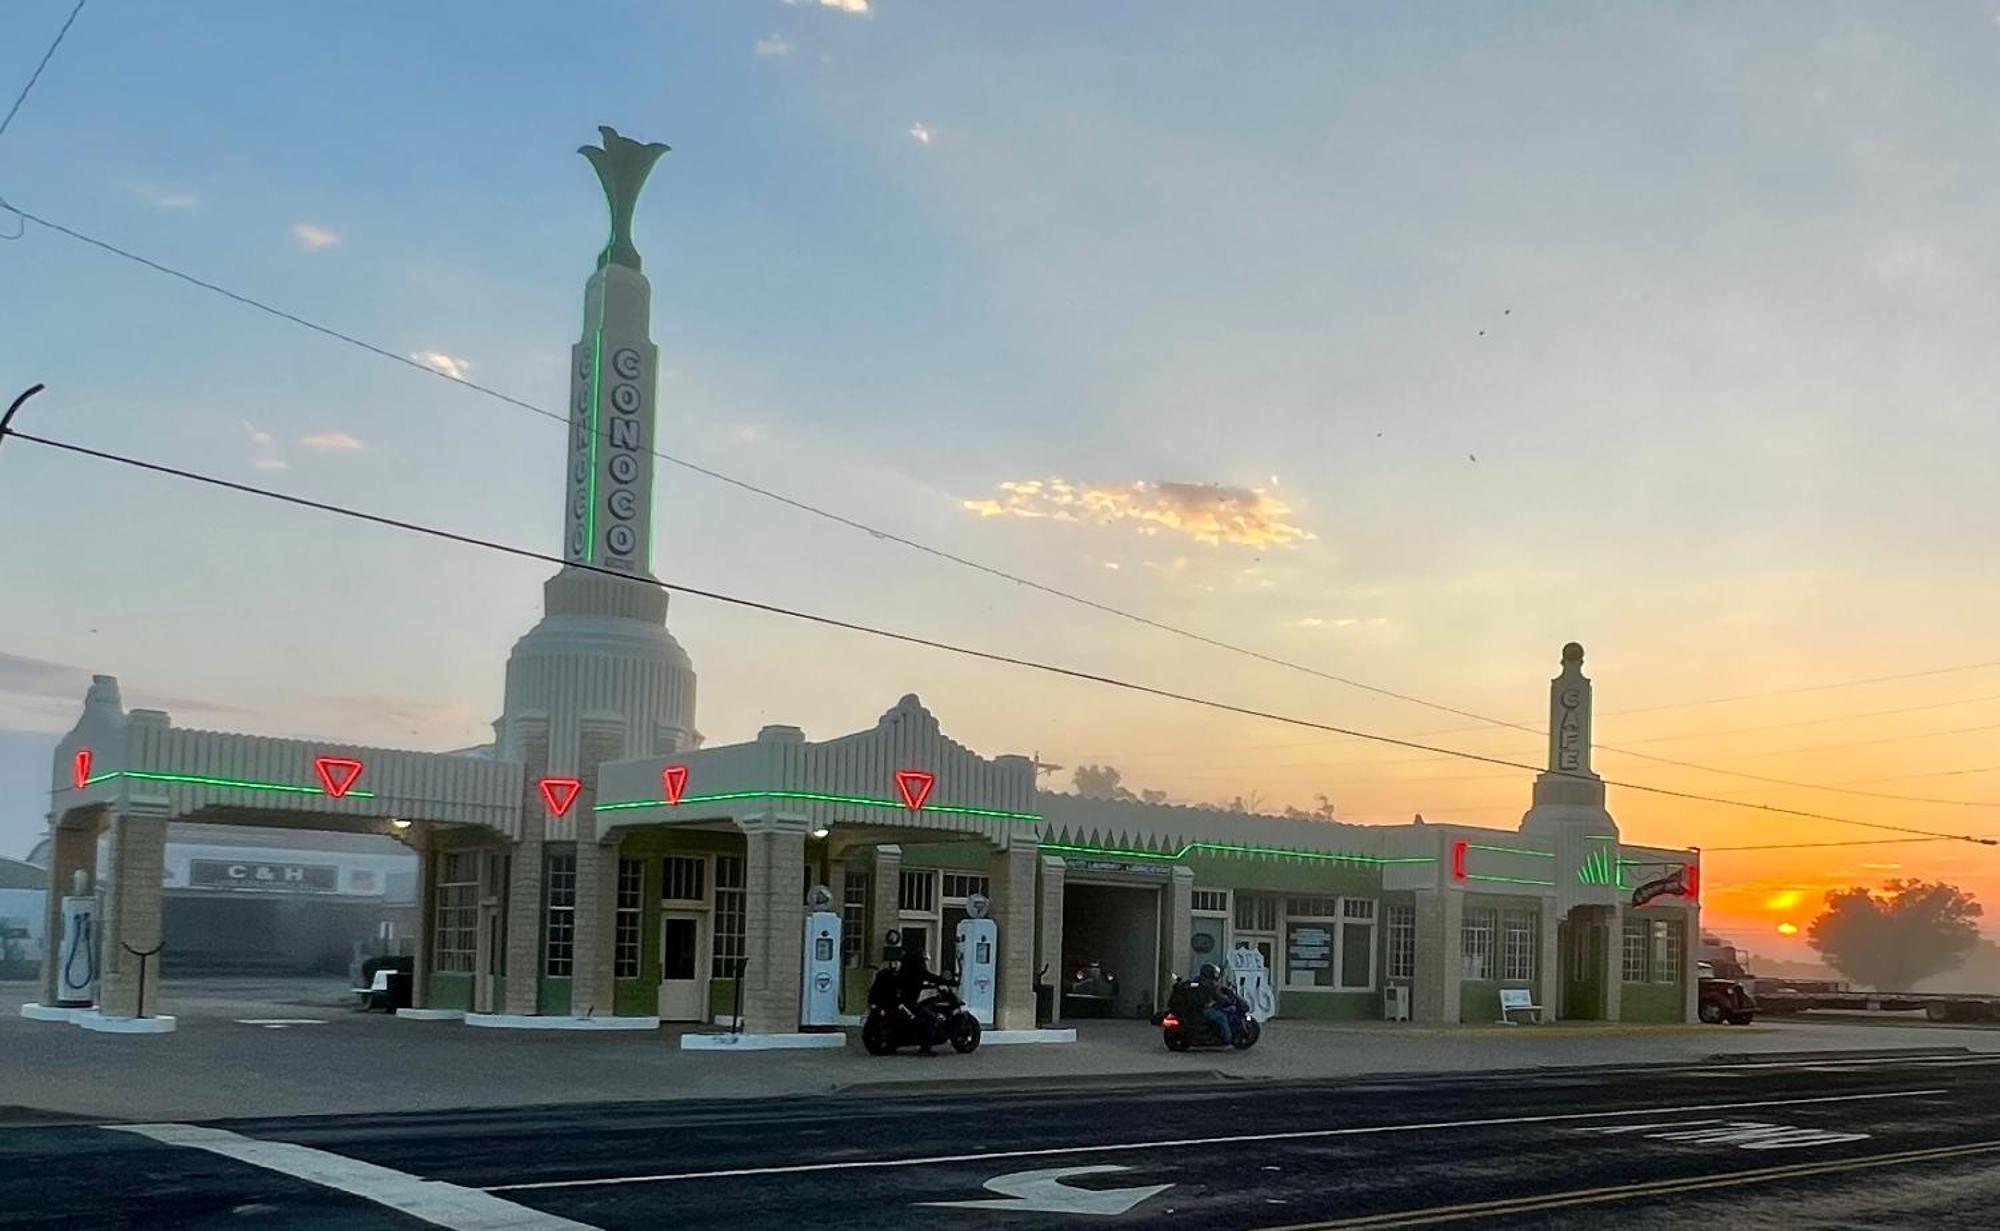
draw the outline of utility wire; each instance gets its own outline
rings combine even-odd
[[[1191,630],[965,557],[860,521],[654,448],[648,450],[661,461],[797,510],[962,567],[1149,628],[1214,648],[1390,699],[1475,720],[1483,726],[1425,733],[1440,734],[1497,726],[1546,737],[1540,727],[1494,717],[1362,681]],[[568,415],[555,412],[474,381],[447,374],[417,360],[146,257],[0,200],[0,204],[25,219],[92,247],[332,339],[564,425],[575,426]],[[1596,749],[1668,765],[1806,789],[1904,801],[1988,806],[1974,801],[1939,801],[1769,778],[1638,752],[1612,745],[1593,744]],[[1968,669],[1956,667],[1848,683],[1866,683]],[[1780,690],[1772,695],[1848,686],[1835,684]],[[1736,697],[1682,704],[1705,705]],[[603,429],[587,429],[603,438]],[[2000,663],[1971,664],[1982,668]]]
[[[1700,848],[1703,855],[1720,852],[1791,850],[1918,843],[1948,840],[1934,837],[1900,838],[1834,841],[1828,842],[1732,846],[1707,846]]]
[[[99,449],[43,437],[9,427],[5,434],[56,450],[525,559],[596,573],[628,583],[870,636],[1244,716],[1530,772],[1619,787],[1648,794],[1926,837],[2000,847],[2000,839],[1954,834],[1710,796],[1538,767],[1533,765],[1252,708],[1087,671],[966,646],[677,583],[628,574],[599,565],[576,563],[563,557],[336,504],[293,495]]]
[[[1092,611],[1110,615],[1224,651],[1315,677],[1380,696],[1472,719],[1486,725],[1500,725],[1546,738],[1546,732],[1537,727],[1422,697],[1317,667],[1313,665],[1229,641],[1109,604],[999,568],[903,536],[778,492],[654,448],[651,455],[668,464],[798,511],[892,544],[1001,580]],[[448,374],[397,352],[318,323],[258,299],[140,255],[30,211],[8,203],[8,208],[26,220],[86,245],[192,286],[297,326],[346,345],[456,385],[569,428],[575,425],[567,414],[561,414],[476,382]],[[595,436],[606,437],[604,430],[594,430]],[[1615,751],[1610,745],[1597,745]]]
[[[0,136],[3,136],[40,78],[43,72],[83,8],[87,0],[77,0],[76,4],[60,28],[7,112],[4,118],[0,118]]]

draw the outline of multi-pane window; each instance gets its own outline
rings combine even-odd
[[[447,853],[442,862],[437,898],[434,949],[436,968],[439,972],[471,973],[475,970],[479,889],[479,853],[473,850]]]
[[[1627,919],[1623,923],[1622,946],[1622,980],[1626,982],[1648,982],[1649,966],[1650,928],[1645,920]]]
[[[641,936],[645,864],[642,860],[620,859],[618,863],[616,908],[614,938],[614,978],[637,978],[640,972],[641,956]]]
[[[1502,944],[1500,978],[1505,981],[1531,982],[1536,978],[1538,952],[1537,947],[1538,917],[1533,913],[1510,911],[1503,916]]]
[[[964,900],[976,895],[989,896],[989,879],[986,875],[945,872],[942,877],[942,897],[947,900]]]
[[[1652,981],[1662,983],[1678,983],[1682,976],[1682,950],[1683,938],[1681,924],[1675,921],[1657,920],[1652,922]]]
[[[546,861],[545,964],[544,973],[551,976],[569,976],[573,968],[575,918],[576,864],[574,853],[549,854]]]
[[[662,865],[662,899],[679,902],[699,902],[705,899],[705,872],[706,860],[703,856],[666,856]]]
[[[1387,908],[1386,917],[1387,936],[1386,977],[1392,979],[1412,979],[1415,974],[1415,908],[1408,905],[1393,905]]]
[[[1378,904],[1372,899],[1315,896],[1288,899],[1285,923],[1285,984],[1292,987],[1367,990],[1375,985],[1375,930]]]
[[[1228,914],[1229,897],[1227,889],[1193,889],[1192,894],[1191,908],[1195,913]]]
[[[866,945],[866,916],[870,884],[870,874],[849,870],[846,875],[842,908],[842,945],[843,967],[853,968],[860,966],[865,959]]]
[[[1238,893],[1235,899],[1235,926],[1237,930],[1251,932],[1275,932],[1278,925],[1278,901],[1275,897]]]
[[[937,908],[937,878],[934,872],[927,870],[905,870],[900,873],[899,884],[899,911],[934,914]]]
[[[1495,976],[1495,912],[1489,909],[1469,909],[1464,910],[1461,932],[1462,978],[1476,980],[1492,980]]]
[[[734,978],[747,951],[746,929],[745,862],[742,856],[720,855],[715,857],[712,975],[718,978]]]

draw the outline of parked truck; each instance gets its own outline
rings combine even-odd
[[[1756,1010],[1769,1014],[1793,1014],[1816,1010],[1875,1011],[1924,1011],[1927,1019],[1936,1023],[2000,1019],[2000,995],[1979,993],[1867,991],[1855,989],[1846,981],[1758,977],[1745,969],[1744,958],[1734,947],[1705,936],[1699,956],[1701,965],[1712,968],[1715,977],[1737,981],[1755,1002]]]

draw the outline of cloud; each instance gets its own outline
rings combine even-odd
[[[309,252],[316,252],[340,243],[340,236],[331,230],[309,222],[300,222],[291,227],[291,233],[302,249]]]
[[[0,696],[73,702],[80,707],[92,679],[91,670],[69,664],[0,652]],[[178,710],[192,710],[215,714],[247,715],[259,712],[251,708],[172,694],[141,690],[124,690],[124,704]]]
[[[747,445],[755,445],[760,443],[767,437],[767,430],[764,426],[757,424],[744,424],[735,428],[733,435],[738,442]]]
[[[279,453],[276,438],[272,432],[257,427],[246,419],[240,423],[251,443],[252,465],[258,470],[280,470],[288,468],[288,464]]]
[[[242,421],[242,425],[254,445],[261,446],[271,445],[274,441],[274,437],[272,433],[257,428],[247,421]]]
[[[928,145],[932,142],[936,131],[921,121],[911,124],[907,131],[909,136],[920,144]]]
[[[871,13],[871,0],[784,0],[785,4],[792,6],[811,5],[836,11],[848,15],[865,16]]]
[[[774,33],[757,40],[754,46],[754,54],[759,58],[787,57],[793,54],[796,49],[795,45],[781,34]]]
[[[302,437],[300,443],[309,448],[319,451],[359,451],[365,447],[360,439],[344,431],[325,431]]]
[[[169,210],[190,210],[200,204],[200,198],[192,193],[166,189],[146,181],[133,181],[126,184],[127,191],[144,203],[156,209]]]
[[[410,359],[454,380],[468,380],[472,365],[469,360],[439,351],[420,351],[411,353]]]
[[[254,460],[253,464],[256,469],[268,471],[284,470],[289,468],[289,463],[282,459],[269,457],[262,457]]]
[[[982,517],[1013,517],[1106,526],[1128,524],[1144,535],[1179,533],[1203,543],[1262,547],[1289,546],[1316,538],[1313,533],[1287,520],[1291,509],[1262,489],[1184,483],[1136,481],[1125,485],[1089,485],[1054,478],[1000,483],[998,499],[963,500],[961,507]]]

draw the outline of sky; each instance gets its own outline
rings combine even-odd
[[[553,552],[561,549],[562,427],[453,384],[454,375],[560,411],[604,204],[578,148],[602,125],[673,146],[641,201],[634,233],[653,285],[662,447],[676,456],[1101,603],[1454,708],[1539,725],[1564,641],[1588,647],[1600,742],[1711,769],[1598,752],[1611,779],[1917,828],[2000,835],[2000,568],[1996,559],[2000,295],[2000,11],[1993,5],[922,5],[895,0],[295,6],[91,2],[0,145],[0,196],[38,214],[417,359],[443,379],[346,347],[35,227],[0,247],[0,385],[48,384],[19,427]],[[0,467],[0,852],[21,852],[41,830],[47,755],[97,671],[183,724],[444,750],[490,738],[508,648],[537,618],[545,568],[117,469],[12,441]],[[700,673],[699,726],[712,744],[787,722],[820,739],[860,728],[912,691],[966,744],[1067,766],[1108,763],[1175,798],[1313,807],[1323,793],[1346,820],[1518,823],[1531,774],[1334,737],[676,598],[669,621]],[[668,579],[1321,721],[1539,763],[1541,738],[1368,693],[1158,632],[962,569],[662,463],[653,566]],[[1825,889],[1907,875],[1951,879],[2000,907],[2000,850],[1936,842],[1706,855],[1705,918],[1755,949],[1789,956]],[[1889,838],[1892,834],[1610,788],[1627,840],[1715,847]],[[12,99],[71,0],[17,0],[0,11],[0,91]]]

